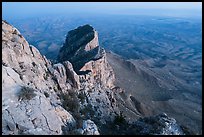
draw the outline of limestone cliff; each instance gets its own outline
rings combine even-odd
[[[71,62],[73,66],[75,72],[78,74],[80,86],[78,92],[85,94],[87,100],[82,104],[82,108],[89,106],[94,111],[94,115],[96,115],[100,122],[105,122],[106,120],[110,120],[114,118],[115,114],[119,112],[113,95],[114,81],[115,79],[113,70],[107,61],[106,57],[106,53],[104,49],[99,46],[98,36],[98,32],[94,28],[89,25],[85,25],[77,28],[68,32],[64,45],[61,47],[58,58],[58,61],[63,64],[67,60]]]
[[[59,64],[53,64],[43,56],[39,52],[34,46],[29,45],[29,44],[16,28],[4,21],[2,21],[2,134],[10,135],[23,134],[45,135],[56,134],[63,134],[63,127],[70,128],[68,129],[76,128],[76,121],[70,113],[62,107],[61,101],[58,95],[61,92],[74,87],[77,87],[77,76],[73,70],[72,66],[69,62],[65,62],[65,65]]]
[[[80,74],[80,80],[83,81],[88,81],[92,87],[96,84],[110,88],[113,87],[114,79],[114,75],[113,71],[111,67],[108,63],[106,59],[106,54],[104,49],[99,46],[98,38],[98,34],[96,30],[95,30],[89,25],[85,25],[77,28],[73,30],[68,32],[65,42],[59,53],[58,59],[60,62],[68,60],[72,63],[74,69],[79,76]]]

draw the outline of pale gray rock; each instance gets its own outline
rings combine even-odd
[[[86,95],[87,101],[89,102],[84,103],[85,108],[88,104],[93,108],[91,108],[93,111],[96,118],[100,119],[101,124],[102,123],[106,123],[106,121],[110,121],[114,119],[115,115],[115,112],[118,112],[118,109],[115,103],[111,102],[112,98],[107,95],[112,93],[113,92],[109,89],[105,88],[97,87],[97,84],[96,87],[91,89],[88,89],[88,88],[84,91]]]
[[[61,90],[66,92],[69,89],[74,88],[78,89],[80,85],[79,78],[78,76],[73,69],[72,64],[70,62],[66,61],[64,62],[62,63],[64,64],[58,63],[53,65],[53,67],[51,66],[48,67],[48,69],[57,81],[57,83],[61,89]]]
[[[79,77],[74,70],[72,64],[68,61],[63,62],[64,65],[66,70],[67,80],[67,81],[71,83],[73,87],[78,89],[80,86]]]
[[[34,129],[30,129],[23,132],[21,133],[24,135],[50,135],[46,133],[48,132],[46,132],[41,128],[36,128]]]
[[[97,127],[93,121],[89,120],[85,120],[84,122],[83,120],[83,125],[82,129],[83,131],[82,130],[83,135],[100,135],[100,134]]]
[[[67,81],[67,77],[65,67],[60,63],[56,64],[54,64],[53,67],[54,68],[52,71],[51,69],[52,73],[56,79],[59,86],[60,86],[61,90],[66,91],[66,90],[71,88],[72,87],[67,87],[66,83]]]
[[[142,118],[138,120],[134,123],[134,127],[139,130],[137,134],[146,135],[152,134],[153,135],[183,135],[185,134],[182,129],[181,127],[174,118],[168,117],[167,114],[164,113],[154,116]]]
[[[71,126],[69,127],[74,127],[76,124],[76,122],[72,115],[63,108],[60,106],[56,107],[55,108],[55,113],[60,117],[62,122],[65,124]]]
[[[89,74],[81,75],[80,76],[80,80],[83,81],[88,81],[89,84],[90,82],[90,87],[94,87],[95,84],[100,84],[102,86],[109,88],[113,88],[114,86],[115,77],[114,74],[113,70],[106,60],[106,56],[104,55],[103,57],[99,59],[94,61],[90,61],[83,66],[80,70],[81,71],[85,71],[90,70]]]
[[[23,134],[42,135],[42,134],[49,135],[57,135],[62,134],[62,126],[69,126],[73,127],[76,122],[70,113],[68,112],[60,106],[60,101],[57,95],[57,87],[56,83],[53,79],[52,74],[48,70],[48,66],[55,70],[52,66],[51,62],[49,61],[43,56],[40,53],[35,47],[29,45],[27,41],[21,35],[18,30],[4,21],[2,21],[2,87],[2,134],[9,135]],[[19,96],[22,91],[22,87],[29,87],[34,93],[33,98],[25,99]],[[59,66],[55,66],[56,69],[58,69],[60,78],[64,78],[66,75],[62,75],[64,70],[65,74],[65,68]],[[47,92],[49,96],[44,95],[45,92]]]
[[[69,61],[64,61],[53,65],[46,57],[41,55],[39,51],[33,46],[28,44],[28,42],[11,26],[2,21],[2,23],[8,28],[3,28],[2,32],[3,36],[2,47],[3,52],[2,59],[4,65],[2,67],[3,77],[2,81],[3,87],[3,97],[2,101],[3,111],[4,134],[18,134],[18,130],[23,134],[61,134],[62,132],[61,126],[75,127],[76,122],[70,113],[59,106],[62,105],[59,98],[56,94],[62,92],[67,92],[67,89],[71,89],[74,88],[80,90],[84,90],[88,99],[85,105],[90,104],[98,117],[104,122],[111,116],[114,111],[110,98],[105,91],[111,92],[112,91],[108,88],[113,86],[114,76],[113,71],[106,61],[105,52],[104,50],[99,48],[98,39],[98,35],[96,31],[94,31],[93,39],[86,45],[86,51],[95,50],[97,51],[94,56],[94,60],[87,62],[82,69],[85,71],[90,68],[92,72],[87,74],[78,76],[72,65]],[[18,98],[17,93],[21,90],[22,86],[28,86],[34,89],[36,93],[35,97],[28,101],[23,100]],[[43,95],[47,91],[47,96]],[[81,41],[85,41],[84,37]],[[89,92],[91,90],[94,92]]]

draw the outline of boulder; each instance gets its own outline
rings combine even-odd
[[[83,124],[82,131],[83,135],[100,135],[100,132],[99,134],[98,129],[94,122],[90,120],[85,120],[84,122],[83,120]]]

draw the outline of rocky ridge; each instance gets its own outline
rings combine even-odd
[[[34,46],[30,46],[23,36],[22,36],[18,30],[6,22],[2,20],[2,108],[2,134],[62,134],[61,126],[67,125],[74,126],[76,122],[75,121],[71,114],[61,107],[61,103],[56,93],[57,87],[57,82],[52,80],[53,76],[49,72],[48,68],[52,64],[45,58],[47,57],[42,56],[39,52]],[[47,93],[47,96],[44,94]]]
[[[85,25],[77,28],[73,30],[68,32],[64,45],[61,47],[60,52],[58,57],[58,61],[61,62],[68,60],[72,63],[74,70],[80,77],[81,82],[82,81],[87,81],[91,86],[91,84],[95,85],[100,83],[100,86],[104,86],[110,88],[115,86],[113,85],[114,79],[114,74],[112,69],[108,63],[107,63],[105,50],[99,46],[98,38],[98,34],[96,30],[94,30],[94,28],[89,25]]]
[[[124,91],[120,88],[114,86],[114,80],[115,78],[113,70],[107,61],[105,50],[98,46],[98,33],[89,25],[82,26],[69,32],[64,45],[60,51],[58,63],[54,64],[39,53],[37,49],[29,44],[16,28],[12,26],[5,21],[2,21],[2,134],[69,134],[76,133],[74,134],[98,135],[100,131],[104,134],[103,129],[101,129],[101,125],[107,125],[108,121],[110,122],[121,112],[121,107],[132,114],[130,115],[142,117],[136,112],[132,112],[127,108],[126,104],[123,104],[124,100],[121,95]],[[68,93],[79,97],[74,100],[63,100],[61,94],[65,95]],[[71,101],[67,104],[79,105],[79,108],[74,108],[74,112],[65,108],[64,104],[67,101]],[[160,132],[157,134],[168,134],[168,128],[164,132]],[[132,120],[128,125],[135,124]],[[83,119],[80,126],[79,119]],[[170,122],[174,122],[176,121],[170,118]],[[183,133],[179,131],[173,134]],[[173,127],[178,129],[177,125]],[[78,118],[76,114],[80,115]]]

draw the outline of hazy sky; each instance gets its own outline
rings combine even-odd
[[[89,13],[96,13],[117,14],[125,12],[123,11],[134,10],[143,9],[148,11],[153,10],[159,9],[170,10],[174,11],[177,10],[185,11],[186,10],[197,11],[201,11],[202,7],[202,3],[200,2],[3,2],[2,5],[3,19],[5,18],[24,17],[36,15],[52,14],[67,13],[71,13],[69,14],[76,13],[82,14]]]

